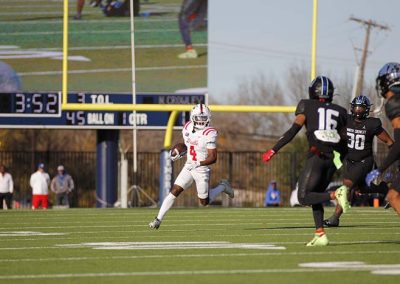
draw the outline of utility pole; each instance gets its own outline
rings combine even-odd
[[[377,28],[381,30],[390,30],[388,26],[384,25],[382,25],[370,19],[371,20],[363,20],[358,18],[352,17],[349,18],[349,19],[362,25],[366,28],[366,33],[364,41],[364,46],[362,50],[361,60],[359,68],[358,76],[357,81],[355,93],[356,96],[361,95],[363,88],[364,76],[365,68],[368,52],[368,48],[370,36],[371,29],[373,28]]]

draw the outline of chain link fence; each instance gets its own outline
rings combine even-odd
[[[244,207],[262,207],[266,190],[271,180],[276,180],[282,196],[283,205],[288,205],[291,192],[295,187],[298,176],[306,157],[306,153],[281,152],[272,159],[267,165],[261,161],[262,152],[218,152],[218,162],[212,166],[210,186],[215,187],[221,180],[228,180],[231,184],[235,191],[235,199],[230,199],[223,194],[213,203],[225,206]],[[96,152],[0,152],[0,163],[6,166],[14,178],[14,200],[18,202],[21,207],[30,207],[31,197],[31,190],[29,186],[30,175],[36,170],[36,165],[40,162],[45,163],[47,172],[53,177],[57,174],[56,169],[58,165],[62,164],[73,178],[75,183],[76,189],[71,198],[71,207],[95,207],[96,175]],[[138,153],[138,185],[147,194],[139,193],[129,195],[130,203],[139,206],[149,206],[153,205],[148,197],[158,202],[159,188],[160,153]],[[194,185],[177,199],[176,206],[186,207],[191,206],[198,206],[197,194]],[[185,162],[183,158],[173,163],[173,174],[175,179]],[[128,153],[129,173],[132,173],[132,153]],[[379,153],[377,161],[382,161],[383,153]],[[340,172],[333,178],[340,181]],[[130,174],[129,184],[132,184],[132,174]],[[51,194],[50,201],[54,198]]]

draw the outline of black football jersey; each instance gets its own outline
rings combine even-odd
[[[370,117],[360,121],[355,120],[352,115],[348,115],[347,123],[346,127],[347,133],[347,144],[348,150],[347,159],[355,161],[360,161],[373,154],[373,141],[374,137],[382,133],[383,129],[381,121],[379,118]]]
[[[391,120],[395,118],[400,116],[400,94],[395,94],[395,95],[388,99],[385,105],[385,108],[386,116]]]
[[[323,142],[317,139],[314,134],[314,130],[329,130],[336,129],[340,135],[346,127],[347,112],[345,108],[330,102],[322,102],[318,100],[302,99],[297,106],[295,114],[304,114],[306,118],[305,124],[306,130],[306,134],[310,147],[316,147],[321,152],[330,153],[337,149],[339,145]]]

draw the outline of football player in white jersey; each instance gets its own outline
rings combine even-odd
[[[210,170],[209,166],[215,163],[217,159],[217,149],[216,140],[218,133],[216,129],[210,126],[211,118],[211,113],[208,107],[203,104],[196,104],[191,111],[190,120],[185,125],[182,132],[184,142],[187,147],[187,160],[176,180],[170,192],[164,200],[157,216],[153,221],[149,223],[149,227],[153,229],[158,229],[166,213],[172,206],[175,200],[182,192],[190,187],[194,181],[196,185],[197,192],[200,203],[205,206],[212,202],[219,193],[224,192],[230,197],[234,198],[234,192],[228,182],[222,180],[216,188],[209,189],[209,184]],[[170,158],[175,161],[183,156],[177,155]]]

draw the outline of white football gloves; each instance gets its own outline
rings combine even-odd
[[[200,161],[192,161],[194,162],[187,163],[185,164],[185,168],[189,171],[190,171],[200,166]]]
[[[182,158],[183,158],[186,153],[187,152],[183,153],[183,155],[179,153],[178,149],[175,148],[175,149],[170,150],[169,155],[171,160],[174,161],[178,160]],[[172,154],[176,153],[175,154],[175,155]]]

